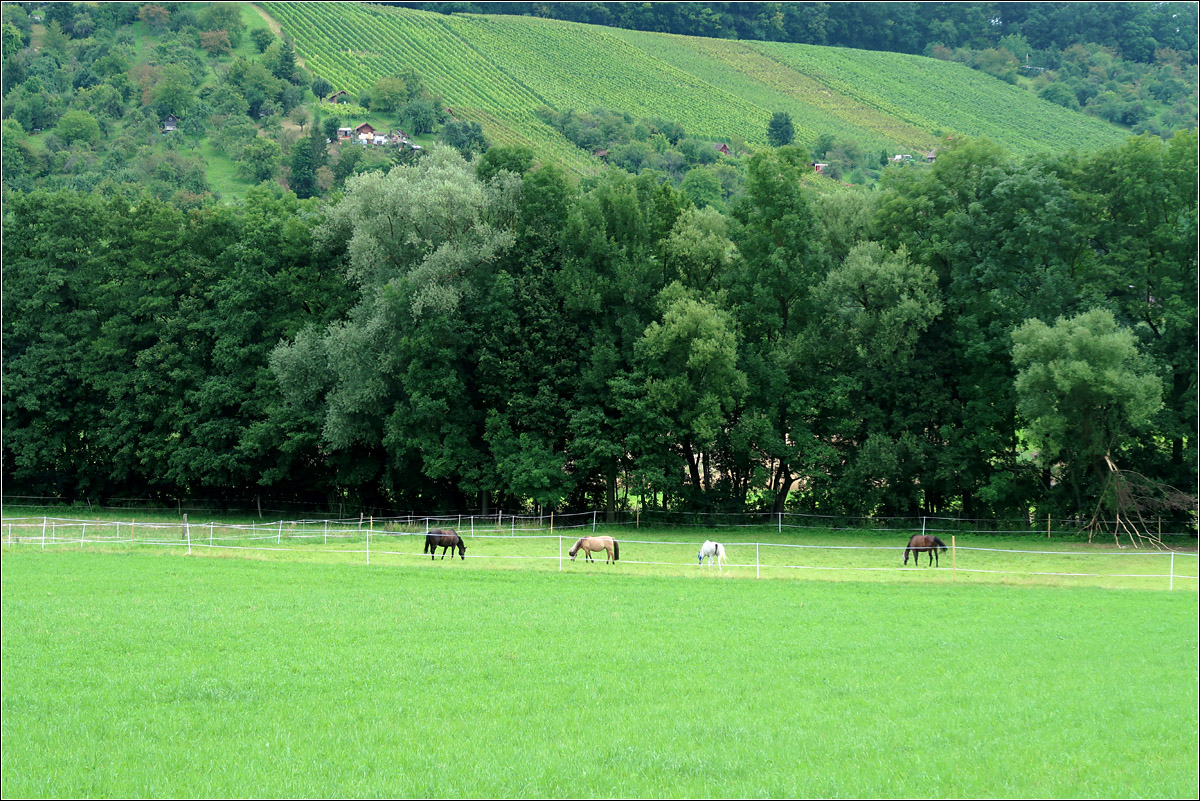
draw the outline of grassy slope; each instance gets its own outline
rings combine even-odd
[[[923,151],[937,144],[936,134],[987,136],[1015,152],[1095,148],[1118,142],[1127,134],[1113,125],[1061,108],[964,66],[916,56],[798,45],[727,41],[644,33],[525,17],[446,15],[357,4],[265,4],[295,39],[313,71],[355,92],[367,89],[380,75],[415,68],[461,117],[480,121],[495,142],[528,142],[580,171],[594,166],[587,155],[576,152],[534,116],[534,110],[545,103],[561,111],[604,107],[680,121],[692,135],[716,139],[740,135],[752,144],[764,144],[767,120],[777,109],[791,112],[804,145],[823,132],[855,140],[870,149]]]
[[[693,580],[581,573],[564,575],[450,568],[274,563],[137,553],[4,551],[3,796],[323,797],[327,796],[476,797],[543,796],[1195,797],[1197,790],[1197,607],[1193,593],[818,582]]]

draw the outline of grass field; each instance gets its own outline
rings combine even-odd
[[[623,575],[696,577],[715,572],[722,579],[752,578],[811,579],[857,581],[1106,587],[1112,589],[1197,590],[1196,539],[1188,535],[1165,535],[1164,542],[1170,549],[1120,547],[1110,538],[1089,543],[1086,536],[1073,531],[1056,531],[1052,537],[1030,533],[984,533],[933,529],[949,546],[930,570],[928,555],[903,563],[909,530],[837,530],[799,526],[805,519],[793,515],[785,525],[705,528],[652,525],[599,525],[595,533],[616,537],[620,544],[620,571]],[[581,554],[574,563],[567,554],[577,538],[592,532],[590,514],[553,528],[549,518],[453,519],[441,523],[356,520],[304,521],[266,521],[252,516],[193,519],[186,527],[180,514],[138,515],[135,529],[129,513],[115,510],[94,514],[62,509],[7,510],[0,540],[16,548],[99,548],[114,552],[151,547],[180,550],[200,556],[232,557],[284,562],[427,566],[423,535],[430,525],[447,525],[460,531],[467,545],[465,569],[565,572],[590,570]],[[722,570],[697,565],[699,543],[711,538],[724,543],[728,557]]]
[[[707,570],[649,564],[642,545],[628,543],[618,566],[500,558],[436,561],[417,555],[385,555],[375,539],[369,567],[356,543],[254,552],[136,546],[6,546],[3,550],[3,796],[289,796],[564,797],[849,796],[918,797],[1194,797],[1197,792],[1197,594],[1190,592],[981,583],[937,569],[908,570],[906,581],[879,580],[897,573],[855,572],[842,581],[739,578],[737,570]],[[492,540],[475,539],[467,554],[479,555]],[[813,571],[805,579],[844,574]]]

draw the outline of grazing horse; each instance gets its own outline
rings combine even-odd
[[[443,560],[448,550],[456,548],[461,558],[465,561],[465,553],[466,547],[461,538],[453,529],[432,529],[427,533],[423,553],[429,553],[433,561],[437,546],[443,548],[442,556]]]
[[[725,549],[722,544],[706,540],[701,547],[698,556],[701,565],[706,557],[711,557],[710,563],[715,561],[720,571],[722,562],[726,557]]]
[[[585,552],[585,561],[595,561],[590,552],[604,550],[606,554],[606,563],[619,560],[619,546],[617,541],[609,536],[589,536],[580,538],[569,551],[570,559],[574,561],[578,552],[582,548]]]
[[[934,535],[912,535],[904,554],[904,562],[906,566],[911,550],[915,566],[918,562],[920,553],[926,551],[929,555],[930,566],[936,564],[938,551],[944,552],[948,549],[945,543]]]

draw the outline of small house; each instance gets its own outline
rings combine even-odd
[[[179,120],[174,114],[170,114],[163,120],[163,131],[168,132],[177,130],[179,122]]]
[[[934,148],[925,155],[925,161],[931,163],[936,160],[937,150],[938,149]]]
[[[339,90],[331,94],[323,101],[333,104],[344,103],[348,103],[350,98],[349,93],[344,90]]]
[[[350,127],[339,127],[337,130],[337,135],[339,140],[352,138],[354,133],[354,129]]]
[[[718,143],[714,146],[716,150],[728,156],[730,152],[728,146],[724,143]]]
[[[827,163],[813,162],[812,166],[815,172],[819,174],[823,172],[823,170],[829,166]]]
[[[374,128],[368,123],[362,123],[354,129],[354,131],[358,138],[364,140],[370,140],[376,132]]]

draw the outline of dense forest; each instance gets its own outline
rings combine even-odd
[[[255,495],[317,503],[354,502],[375,510],[555,509],[792,510],[851,514],[1088,515],[1129,499],[1166,517],[1194,521],[1197,478],[1197,131],[1187,119],[1102,150],[1016,157],[984,138],[946,137],[933,160],[883,167],[886,156],[827,135],[814,153],[793,143],[721,155],[670,120],[637,118],[618,109],[545,113],[545,119],[579,148],[607,150],[608,167],[580,181],[528,147],[489,144],[477,124],[454,121],[416,72],[385,76],[334,112],[315,100],[333,89],[298,63],[290,40],[233,4],[4,4],[3,275],[4,492],[99,501],[114,497],[201,498],[243,503]],[[367,108],[404,124],[423,146],[386,150],[337,143],[338,129]],[[1195,73],[1195,33],[1179,44],[1154,27],[1150,62],[1122,50],[1119,64],[1175,62]],[[814,176],[814,156],[870,175],[871,189]],[[731,16],[725,35],[772,4],[679,5]],[[876,6],[964,14],[975,4],[849,4],[875,15]],[[560,4],[551,9],[659,10],[664,4]],[[1023,15],[1066,13],[1058,4],[994,4]],[[238,174],[244,197],[220,192],[216,166]],[[176,136],[164,135],[162,117],[182,104],[189,109]],[[803,12],[843,13],[842,4],[778,4]],[[1120,44],[1097,35],[1091,41],[1113,60]],[[992,46],[992,39],[965,37],[943,47]]]
[[[768,149],[749,158],[745,186],[725,213],[697,206],[650,171],[637,176],[616,169],[578,185],[518,148],[492,148],[472,162],[440,145],[409,166],[352,177],[336,201],[301,200],[265,183],[240,205],[187,210],[150,196],[133,200],[65,190],[13,193],[4,210],[5,486],[29,492],[100,498],[123,493],[244,497],[250,491],[313,499],[351,496],[376,508],[593,507],[651,501],[675,509],[812,508],[857,513],[1089,511],[1112,464],[1157,483],[1187,489],[1196,486],[1197,136],[1183,132],[1168,142],[1145,136],[1106,152],[1015,161],[985,141],[955,141],[933,165],[888,173],[882,192],[815,195],[800,178],[812,166],[799,148]]]

